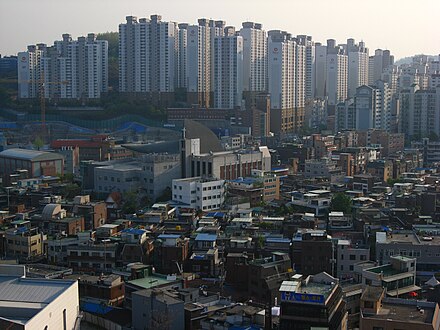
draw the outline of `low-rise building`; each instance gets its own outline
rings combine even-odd
[[[387,296],[394,297],[403,296],[411,292],[421,290],[416,284],[416,258],[409,258],[401,256],[393,256],[391,259],[391,263],[380,266],[369,267],[362,270],[362,283],[364,286],[376,286],[384,288]]]
[[[434,302],[429,302],[417,300],[412,300],[396,298],[385,298],[384,289],[376,287],[367,287],[364,291],[361,297],[361,308],[360,329],[371,330],[382,329],[386,330],[391,329],[395,329],[410,330],[414,329],[421,330],[434,330],[440,328],[440,323],[439,306]]]
[[[297,191],[292,192],[292,195],[290,204],[304,209],[307,211],[312,211],[316,215],[323,215],[330,208],[331,198],[331,192],[328,190],[313,190],[306,193],[302,193]]]
[[[24,226],[19,227],[7,229],[5,233],[6,247],[6,255],[12,257],[16,258],[20,260],[26,260],[28,261],[42,256],[44,252],[44,248],[43,248],[46,237],[40,230],[41,229],[35,227],[31,228]]]
[[[337,279],[324,272],[314,275],[310,275],[305,278],[299,274],[295,275],[293,279],[283,282],[279,290],[281,295],[280,314],[280,329],[303,329],[322,328],[339,330],[343,330],[347,329],[348,314],[346,310],[346,305],[343,299],[343,293]]]
[[[24,330],[43,329],[73,329],[79,326],[80,321],[79,317],[79,305],[78,282],[70,280],[59,280],[36,278],[26,278],[26,274],[24,266],[14,265],[0,265],[0,328],[5,329],[20,329]]]
[[[354,244],[349,240],[338,239],[337,244],[336,271],[337,277],[341,280],[345,280],[350,279],[354,277],[354,265],[360,262],[367,261],[370,259],[370,248],[366,246],[362,246],[357,244]]]
[[[204,179],[200,177],[191,177],[193,178],[176,179],[172,181],[172,197],[174,201],[185,204],[183,206],[206,211],[220,209],[224,202],[225,194],[225,180],[216,180]]]

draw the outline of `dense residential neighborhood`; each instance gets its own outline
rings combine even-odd
[[[165,21],[160,14],[144,18],[129,16],[118,26],[117,43],[92,32],[75,40],[67,32],[50,46],[39,42],[14,57],[0,57],[0,74],[17,74],[15,96],[0,104],[0,329],[206,329],[327,329],[331,330],[440,329],[440,56],[415,55],[405,63],[396,61],[389,50],[377,49],[371,56],[365,42],[348,39],[343,45],[330,38],[323,44],[306,35],[296,35],[280,30],[265,31],[262,24],[248,21],[237,29],[224,21],[201,18],[194,24]],[[120,106],[116,117],[109,116],[107,103]],[[108,66],[111,58],[118,63],[118,70]],[[109,84],[116,73],[119,87]]]

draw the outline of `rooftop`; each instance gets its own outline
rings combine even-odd
[[[76,281],[64,280],[31,279],[27,278],[22,278],[14,276],[0,276],[0,314],[3,318],[11,320],[16,323],[24,324],[55,299],[67,289],[76,283]]]
[[[171,277],[155,275],[153,274],[154,275],[143,277],[145,278],[140,278],[135,280],[129,281],[126,283],[133,285],[146,289],[150,289],[159,286],[165,285],[173,282],[177,279]]]
[[[20,159],[23,160],[43,160],[62,159],[63,157],[62,155],[55,153],[44,151],[31,150],[27,149],[11,148],[13,149],[7,149],[1,152],[0,153],[0,157]]]
[[[382,301],[382,306],[378,313],[379,314],[368,314],[364,313],[363,317],[375,319],[392,320],[409,323],[424,324],[432,324],[436,305],[435,303],[423,302],[415,300],[393,299],[387,298]],[[439,326],[440,320],[437,319],[437,325],[433,325],[436,330]]]
[[[199,233],[195,239],[195,241],[210,241],[212,242],[217,240],[217,235],[213,234],[209,234],[201,233],[200,235]]]

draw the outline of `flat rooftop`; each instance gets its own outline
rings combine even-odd
[[[364,314],[364,317],[375,319],[391,320],[395,320],[401,322],[415,323],[422,324],[432,324],[435,308],[436,307],[418,306],[425,312],[421,313],[417,308],[417,304],[403,304],[393,303],[382,301],[382,308],[380,309],[378,314],[374,315]]]
[[[386,243],[388,244],[399,243],[407,243],[415,245],[440,245],[440,236],[433,236],[425,235],[419,236],[415,233],[411,232],[405,233],[392,233],[391,235],[387,235],[386,239]]]
[[[150,289],[158,286],[165,285],[176,281],[174,280],[168,280],[166,276],[162,277],[162,276],[153,275],[151,276],[146,276],[146,277],[126,282],[128,283],[146,289]]]

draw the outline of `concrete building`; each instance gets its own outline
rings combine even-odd
[[[365,47],[365,44],[362,40],[359,44],[355,44],[355,39],[347,39],[348,65],[348,97],[353,97],[355,94],[358,87],[368,84],[368,71],[369,57],[368,48]]]
[[[144,18],[138,19],[134,16],[127,16],[125,23],[119,25],[119,91],[125,93],[148,93],[154,102],[167,104],[173,99],[177,76],[177,62],[176,64],[178,41],[177,24],[173,22],[163,22],[161,15],[151,15],[150,19]]]
[[[316,215],[323,215],[330,207],[331,200],[330,191],[326,190],[313,190],[306,193],[302,193],[297,191],[292,192],[291,205],[303,208],[308,211],[312,211]]]
[[[34,178],[42,176],[55,176],[64,173],[64,160],[62,155],[56,153],[24,149],[8,149],[0,152],[0,176],[3,177],[4,182],[9,182],[8,176],[18,170],[27,170],[29,178]]]
[[[171,188],[171,181],[179,177],[181,172],[179,155],[157,154],[143,155],[136,161],[108,163],[94,169],[95,173],[94,178],[94,191],[104,194],[114,191],[123,192],[136,191],[140,191],[153,201],[157,199],[164,191],[167,187]]]
[[[185,322],[184,309],[184,302],[172,294],[165,290],[157,289],[147,289],[134,292],[132,295],[132,315],[133,329],[138,330],[160,328],[166,326],[167,329],[174,330],[178,330],[183,328]]]
[[[416,258],[410,258],[397,255],[390,258],[390,262],[381,266],[367,267],[361,271],[362,283],[364,287],[370,285],[384,288],[387,296],[394,297],[404,296],[411,292],[421,290],[416,284]],[[355,272],[356,270],[358,266],[355,266]]]
[[[347,99],[348,95],[348,57],[346,52],[343,47],[335,45],[335,40],[329,39],[327,42],[327,53],[326,76],[326,94],[328,97],[328,105],[335,105]]]
[[[351,240],[346,240],[338,239],[337,243],[337,247],[336,254],[337,252],[336,263],[337,264],[336,271],[337,277],[341,280],[346,280],[354,277],[354,265],[360,262],[367,261],[370,259],[370,248],[365,246],[361,246],[357,244],[352,244]]]
[[[296,272],[308,275],[324,271],[330,274],[335,273],[335,266],[334,253],[335,247],[330,235],[324,230],[300,229],[295,235],[292,240],[292,261]]]
[[[224,36],[219,36],[214,38],[214,52],[213,56],[214,66],[213,78],[214,94],[214,107],[217,108],[232,109],[241,106],[242,102],[243,84],[243,37],[235,34],[235,30],[231,26],[224,29],[227,31]]]
[[[43,329],[73,329],[79,326],[80,321],[79,317],[79,305],[78,282],[69,280],[61,280],[26,278],[25,266],[11,265],[2,265],[0,268],[0,328],[5,329],[20,329],[24,330]]]
[[[253,94],[267,91],[267,36],[260,23],[248,22],[242,23],[242,29],[238,32],[243,39],[243,92]]]
[[[411,329],[429,330],[440,329],[440,323],[439,306],[434,302],[393,298],[386,298],[384,294],[384,290],[380,288],[367,287],[362,294],[361,299],[361,306],[360,329],[370,330],[381,329],[387,330],[392,329],[413,330]]]
[[[288,32],[273,30],[268,32],[268,91],[271,96],[271,131],[278,134],[295,131],[301,127],[303,121],[305,100],[305,75],[306,71],[305,66],[306,61],[305,54],[305,46],[301,45],[299,51],[297,43]],[[301,107],[297,111],[297,106]]]
[[[274,304],[275,297],[279,297],[279,293],[278,290],[282,282],[288,279],[292,276],[293,272],[289,255],[287,253],[273,252],[271,257],[262,258],[249,261],[248,280],[248,296],[255,301],[265,303]]]
[[[313,41],[311,36],[303,35],[298,35],[296,38],[299,45],[305,46],[305,100],[309,100],[314,99],[315,87],[316,83],[315,78],[315,45]]]
[[[343,299],[343,293],[337,279],[324,272],[318,274],[305,277],[300,274],[294,275],[293,279],[283,282],[279,290],[281,294],[280,315],[280,329],[303,329],[322,328],[339,330],[343,330],[347,329],[348,314],[346,310],[346,304]]]
[[[29,46],[27,51],[19,53],[18,79],[19,83],[19,98],[34,98],[43,93],[45,98],[76,99],[89,99],[100,98],[102,93],[108,92],[108,42],[104,40],[96,40],[96,34],[91,33],[84,37],[80,37],[74,42],[69,34],[63,34],[63,40],[54,42],[54,46],[48,47],[41,44],[34,46]],[[45,87],[40,88],[43,82]]]
[[[389,50],[376,49],[374,55],[369,57],[369,63],[368,84],[370,85],[381,78],[383,71],[394,64],[394,57]]]
[[[205,211],[219,209],[223,205],[225,196],[225,180],[207,180],[200,177],[191,177],[193,178],[178,179],[172,180],[172,197],[174,201],[181,203],[188,207]]]
[[[7,229],[5,233],[6,247],[6,255],[23,261],[28,260],[26,261],[32,260],[43,255],[44,251],[43,247],[45,242],[46,237],[37,227],[31,228],[24,226],[19,226],[21,227]]]
[[[324,178],[330,180],[335,180],[342,175],[342,171],[340,167],[338,167],[336,162],[328,158],[322,158],[318,160],[305,160],[305,169],[303,174],[305,178]]]
[[[211,97],[211,93],[213,89],[213,55],[214,45],[213,40],[216,35],[220,35],[219,30],[220,28],[215,26],[215,21],[203,18],[198,20],[198,25],[179,24],[178,73],[178,87],[186,89],[187,99],[187,103],[192,104],[196,104],[201,107],[209,108],[212,102]]]
[[[226,180],[232,180],[241,177],[251,176],[252,170],[256,169],[265,171],[269,171],[271,168],[271,156],[267,147],[259,147],[259,150],[241,151],[212,152],[205,154],[195,153],[189,157],[189,165],[186,169],[186,177],[193,177],[204,176],[217,179]]]
[[[428,279],[440,270],[440,256],[438,252],[439,244],[438,245],[439,236],[432,234],[436,232],[432,230],[430,236],[429,231],[422,231],[420,234],[410,231],[398,233],[393,233],[389,235],[377,235],[376,240],[376,259],[381,264],[385,264],[390,263],[393,256],[400,256],[412,258],[417,258],[417,276]]]

